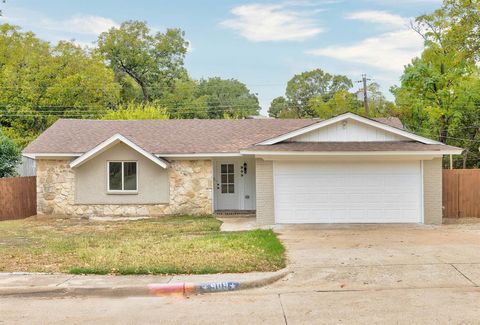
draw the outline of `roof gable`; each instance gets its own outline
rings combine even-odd
[[[104,141],[99,144],[76,159],[70,163],[70,167],[73,168],[77,167],[83,164],[93,158],[108,150],[117,144],[121,142],[125,144],[142,155],[156,164],[163,168],[168,168],[168,163],[164,160],[153,155],[142,148],[122,135],[120,134],[115,134],[115,135]]]
[[[410,139],[400,135],[348,118],[344,120],[322,127],[294,137],[287,140],[294,142],[367,142],[390,141],[409,141]]]
[[[258,145],[270,145],[285,141],[299,141],[303,142],[328,141],[399,141],[412,140],[427,144],[442,144],[434,140],[419,136],[399,128],[371,119],[367,118],[351,113],[346,113],[341,115],[310,125],[258,143]],[[350,134],[348,132],[348,124],[350,120],[356,126]],[[327,140],[329,136],[329,128],[331,129],[334,139]],[[362,130],[368,130],[368,132],[362,132]],[[330,127],[336,125],[335,129]],[[323,128],[325,130],[319,131]]]

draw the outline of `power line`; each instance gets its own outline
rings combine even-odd
[[[9,105],[0,105],[0,109],[6,109],[18,107],[19,108],[28,108],[38,110],[42,110],[43,108],[50,109],[60,108],[67,109],[89,109],[89,108],[97,110],[111,110],[115,108],[107,108],[100,106],[35,106],[31,107],[27,105],[18,105],[20,104],[13,105],[7,104]],[[243,103],[245,104],[235,104],[227,105],[229,104],[215,105],[189,105],[187,106],[198,108],[219,108],[242,107],[252,107],[252,104]],[[167,105],[173,106],[180,107],[181,103],[168,103]],[[168,107],[160,106],[157,108],[163,108],[168,109]],[[147,103],[146,106],[151,106],[158,107]]]

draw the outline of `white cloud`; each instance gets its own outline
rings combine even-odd
[[[231,12],[235,17],[231,19],[225,20],[220,23],[221,26],[235,30],[241,35],[249,40],[257,42],[272,41],[302,41],[313,37],[322,32],[324,30],[319,27],[311,16],[312,12],[302,11],[297,9],[293,9],[291,5],[286,3],[282,4],[257,4],[241,5],[233,8]]]
[[[308,54],[320,56],[324,56],[351,62],[359,63],[375,67],[383,70],[387,70],[397,72],[402,72],[404,65],[408,64],[412,58],[420,54],[423,47],[423,41],[415,32],[408,30],[402,30],[382,34],[378,36],[367,38],[353,45],[339,46],[331,46],[324,48],[307,51]]]
[[[71,32],[82,34],[97,35],[108,30],[112,27],[118,27],[119,25],[114,21],[112,19],[99,16],[89,15],[75,15],[57,25],[62,26],[66,29]]]
[[[370,10],[365,11],[361,11],[350,13],[345,16],[346,19],[363,21],[371,23],[375,23],[379,24],[393,27],[402,28],[408,26],[409,20],[408,18],[405,18],[399,15],[392,14],[388,12],[384,11]]]
[[[0,22],[3,21],[19,25],[26,30],[32,30],[49,39],[57,39],[61,36],[65,39],[80,37],[84,37],[91,38],[98,35],[112,27],[117,27],[120,25],[113,20],[102,16],[78,14],[65,19],[54,19],[40,12],[22,8],[12,7],[8,9],[8,15],[0,17]]]
[[[78,14],[64,20],[55,20],[48,18],[42,18],[35,22],[31,22],[32,25],[38,28],[55,31],[59,31],[73,34],[94,35],[96,36],[112,27],[118,27],[119,25],[111,19],[99,16],[89,15],[82,15]]]
[[[379,24],[388,26],[394,29],[380,34],[379,35],[366,38],[353,44],[345,45],[334,45],[307,51],[306,53],[311,55],[328,57],[339,60],[361,64],[376,68],[380,70],[397,73],[401,73],[405,65],[409,63],[414,57],[419,55],[423,48],[423,40],[419,35],[408,27],[408,19],[400,16],[380,11],[363,11],[349,14],[346,18],[371,22],[373,24]]]

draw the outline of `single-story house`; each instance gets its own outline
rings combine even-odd
[[[180,120],[117,121],[60,119],[23,150],[24,155],[36,160],[38,213],[43,214],[126,216],[160,215],[186,213],[197,214],[232,211],[256,212],[257,223],[262,225],[290,223],[420,223],[437,224],[442,222],[442,156],[458,154],[463,150],[408,132],[397,118],[371,119],[347,113],[326,120],[306,119]]]

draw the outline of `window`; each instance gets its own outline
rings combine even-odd
[[[108,192],[135,192],[138,190],[137,185],[138,181],[137,168],[137,162],[133,161],[109,161],[108,164]]]
[[[234,176],[234,164],[221,164],[221,193],[235,193]]]

